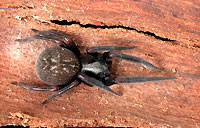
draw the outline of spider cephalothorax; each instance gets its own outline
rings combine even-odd
[[[82,55],[77,47],[73,41],[69,39],[67,35],[63,33],[52,30],[44,31],[40,31],[33,29],[31,30],[38,34],[24,39],[19,39],[15,41],[23,42],[28,41],[34,39],[41,39],[51,41],[58,45],[44,50],[44,51],[40,53],[36,61],[35,70],[36,68],[36,73],[39,79],[43,82],[49,85],[56,85],[58,86],[45,87],[31,86],[23,84],[19,82],[11,82],[11,83],[25,88],[30,90],[41,91],[58,91],[41,103],[43,104],[57,96],[62,94],[72,88],[79,85],[82,81],[83,82],[90,86],[96,86],[114,94],[121,96],[120,95],[108,87],[114,84],[119,83],[132,83],[152,81],[165,80],[171,80],[176,78],[174,77],[122,77],[118,78],[113,76],[110,72],[110,67],[111,69],[112,62],[111,58],[117,58],[133,62],[140,63],[146,66],[146,67],[158,70],[163,70],[157,67],[141,58],[119,53],[113,51],[120,50],[133,49],[137,47],[111,46],[100,46],[88,47],[86,51],[87,51],[87,55]]]

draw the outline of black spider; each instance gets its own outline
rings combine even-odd
[[[41,91],[58,91],[41,103],[44,104],[55,97],[64,93],[83,82],[90,86],[96,86],[114,94],[121,96],[108,87],[114,84],[119,83],[133,83],[150,81],[167,80],[171,80],[176,78],[174,77],[123,77],[117,78],[111,75],[110,70],[112,62],[110,58],[117,58],[129,61],[143,64],[147,67],[159,70],[163,70],[157,67],[146,61],[142,59],[137,57],[119,53],[114,52],[114,50],[120,50],[133,49],[137,47],[109,46],[96,46],[87,48],[87,55],[82,55],[77,47],[74,42],[67,37],[64,33],[53,30],[44,31],[40,31],[33,29],[31,30],[37,33],[37,34],[24,39],[19,39],[15,41],[23,42],[28,41],[35,39],[41,39],[51,41],[58,45],[54,47],[48,48],[41,52],[37,59],[35,69],[36,67],[36,73],[39,79],[43,82],[49,85],[58,85],[51,87],[43,87],[31,86],[16,82],[11,82],[11,84],[17,85],[25,88],[30,90]]]

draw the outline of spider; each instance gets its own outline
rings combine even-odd
[[[36,73],[38,78],[44,83],[51,85],[57,85],[55,86],[45,87],[25,85],[25,84],[18,82],[11,82],[11,84],[17,85],[22,87],[26,89],[37,91],[58,91],[46,99],[40,104],[44,104],[50,100],[66,92],[72,88],[78,86],[82,82],[91,87],[96,86],[107,91],[116,95],[122,96],[108,87],[118,83],[134,83],[151,81],[168,80],[172,80],[176,78],[174,77],[114,77],[110,71],[112,63],[112,58],[116,58],[124,60],[143,64],[146,67],[158,70],[163,70],[157,67],[141,58],[135,57],[137,56],[132,56],[125,54],[114,52],[117,50],[124,50],[137,48],[134,46],[130,47],[120,46],[98,46],[88,47],[86,51],[88,53],[85,55],[81,54],[75,43],[70,39],[69,39],[67,35],[62,32],[54,30],[41,31],[34,29],[30,29],[34,32],[38,34],[31,36],[24,39],[18,39],[14,41],[23,42],[29,41],[35,39],[40,39],[55,42],[56,46],[48,48],[41,52],[37,58],[35,66]]]

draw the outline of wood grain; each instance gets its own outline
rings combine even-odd
[[[91,1],[87,0],[83,1],[73,1],[63,0],[50,2],[46,0],[42,1],[37,0],[33,1],[20,0],[17,2],[13,0],[3,1],[0,2],[0,93],[0,126],[4,126],[9,124],[36,127],[44,126],[53,127],[76,126],[121,126],[144,127],[200,127],[200,86],[200,61],[199,57],[200,37],[200,14],[200,2],[196,0],[161,1],[153,0],[149,1],[137,0],[124,0],[118,1],[114,0],[104,1],[99,0]],[[124,51],[124,53],[141,57],[159,67],[165,68],[162,72],[144,68],[142,65],[129,63],[124,61],[115,60],[112,71],[115,76],[173,76],[178,79],[172,81],[153,82],[125,85],[123,84],[117,85],[113,85],[112,89],[123,95],[122,97],[115,96],[97,88],[92,88],[82,84],[43,106],[39,105],[43,100],[53,93],[47,93],[30,91],[10,84],[13,81],[20,81],[31,85],[48,86],[40,82],[36,76],[34,66],[38,54],[46,48],[53,46],[53,43],[39,40],[35,40],[25,43],[18,43],[13,41],[34,34],[30,28],[42,30],[55,29],[66,32],[69,36],[79,47],[83,54],[86,46],[111,45],[137,46],[137,49]],[[69,25],[60,25],[51,22],[51,20],[67,20]]]

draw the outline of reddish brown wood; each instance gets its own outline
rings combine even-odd
[[[196,0],[192,1],[187,0],[169,1],[158,1],[154,0],[150,2],[137,0],[138,1],[117,1],[113,0],[107,1],[67,1],[63,0],[54,2],[36,0],[32,1],[21,0],[17,2],[13,0],[0,2],[0,83],[0,126],[4,126],[9,124],[18,125],[23,125],[35,127],[44,126],[53,127],[76,126],[127,126],[150,127],[200,127],[200,94],[200,69],[199,48],[200,30],[199,17],[200,2]],[[44,49],[53,45],[51,42],[36,40],[23,44],[14,42],[15,39],[27,37],[32,34],[31,28],[42,30],[55,29],[66,32],[73,39],[84,53],[84,46],[112,45],[137,46],[137,49],[124,51],[125,53],[141,57],[149,61],[155,65],[166,69],[161,72],[149,69],[145,69],[141,65],[133,64],[123,61],[114,60],[113,73],[118,76],[129,76],[127,75],[141,76],[145,75],[152,76],[174,76],[178,78],[174,81],[150,82],[131,85],[115,85],[111,88],[124,95],[118,97],[103,91],[97,88],[91,88],[83,84],[71,90],[62,96],[55,99],[44,106],[39,105],[43,100],[53,93],[46,93],[29,91],[8,83],[15,81],[22,81],[27,84],[45,86],[37,78],[34,70],[34,66],[37,55]],[[69,25],[62,26],[51,23],[50,20],[61,20],[76,21],[85,24],[115,26],[119,25],[129,27],[130,29],[122,28],[111,28],[103,29],[87,28],[76,25]],[[163,41],[136,31],[131,29],[133,28],[143,32],[147,31],[155,34],[160,37],[180,41],[178,43],[167,41]]]

